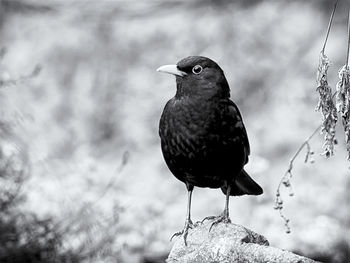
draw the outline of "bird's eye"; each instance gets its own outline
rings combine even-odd
[[[198,65],[197,65],[192,68],[192,72],[195,74],[200,74],[201,73],[203,69],[202,66]]]

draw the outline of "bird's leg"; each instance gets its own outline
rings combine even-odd
[[[185,244],[187,247],[187,240],[188,230],[193,228],[194,226],[191,219],[191,200],[192,196],[193,186],[188,185],[187,184],[188,194],[187,212],[184,229],[183,230],[176,233],[171,237],[171,241],[173,238],[173,237],[183,235]]]
[[[229,184],[227,183],[226,199],[225,208],[223,212],[218,216],[209,216],[204,218],[201,222],[202,223],[206,220],[215,220],[213,224],[212,223],[212,227],[215,223],[216,224],[220,222],[225,222],[229,223],[230,222],[229,213],[229,202],[230,192],[231,188]],[[219,222],[215,222],[219,220]]]
[[[210,227],[209,231],[211,231],[212,227],[217,224],[221,222],[227,223],[231,223],[231,221],[229,217],[229,200],[231,187],[227,182],[226,200],[225,204],[225,208],[223,212],[218,216],[211,216],[207,217],[202,220],[202,224],[205,220],[214,220]]]
[[[230,222],[229,213],[229,204],[230,192],[231,188],[229,184],[227,187],[226,198],[225,208],[223,214],[224,218],[229,222]]]

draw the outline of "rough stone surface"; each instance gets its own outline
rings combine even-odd
[[[167,263],[179,262],[200,263],[250,263],[282,263],[311,263],[316,261],[312,260],[278,248],[270,247],[266,238],[242,226],[234,224],[229,224],[221,223],[215,226],[209,231],[212,221],[208,220],[202,224],[198,224],[195,228],[190,229],[187,239],[187,247],[184,243],[183,237],[177,237],[172,249],[167,259]]]

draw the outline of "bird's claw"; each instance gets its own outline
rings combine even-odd
[[[192,229],[197,226],[197,223],[195,224],[194,225],[190,219],[188,220],[186,220],[186,222],[183,230],[182,230],[178,232],[174,233],[170,240],[171,242],[172,240],[175,236],[179,236],[183,235],[184,239],[185,246],[187,246],[187,242],[188,230],[191,229]]]
[[[215,219],[213,223],[211,225],[209,229],[209,233],[213,227],[218,224],[222,222],[226,224],[232,223],[231,222],[231,221],[229,217],[227,215],[223,214],[221,215],[213,218],[211,219]]]
[[[199,222],[202,224],[203,224],[205,220],[212,220],[218,218],[218,216],[207,216],[209,217],[205,217],[202,221]]]
[[[184,232],[184,230],[174,233],[170,239],[171,242],[172,240],[175,236],[179,236],[183,234]]]

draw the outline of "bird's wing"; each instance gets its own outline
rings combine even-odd
[[[228,110],[229,114],[233,121],[233,123],[231,129],[235,131],[233,133],[239,136],[244,146],[246,156],[246,160],[245,163],[249,162],[248,161],[248,157],[250,154],[250,147],[248,137],[243,121],[241,114],[237,106],[233,101],[229,100],[227,100],[228,106]]]

